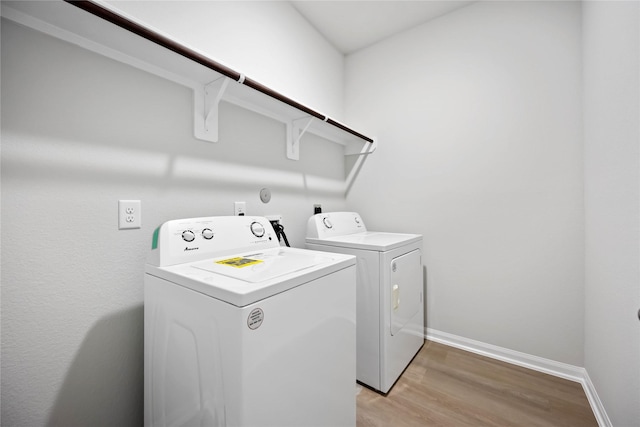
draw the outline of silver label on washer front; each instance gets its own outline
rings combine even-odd
[[[264,314],[261,308],[255,308],[250,312],[248,317],[247,320],[247,324],[250,329],[254,330],[260,327],[263,321],[264,317]]]

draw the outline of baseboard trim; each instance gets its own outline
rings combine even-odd
[[[591,380],[589,376],[587,371],[585,369],[582,385],[588,400],[600,427],[613,427],[612,423],[607,414],[603,404],[599,397]]]
[[[428,328],[426,336],[430,340],[502,361],[538,371],[573,381],[578,382],[582,382],[584,375],[584,368],[582,368],[567,364],[500,347]]]
[[[581,384],[600,427],[613,427],[607,415],[603,405],[597,394],[594,386],[584,368],[504,348],[432,329],[426,328],[426,339],[491,358],[576,382]]]

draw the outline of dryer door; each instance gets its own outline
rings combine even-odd
[[[423,304],[422,297],[423,282],[422,278],[421,251],[417,249],[392,259],[389,266],[390,270],[390,303],[391,335],[396,335],[418,312]]]

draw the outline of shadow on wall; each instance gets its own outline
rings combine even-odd
[[[286,156],[287,128],[282,122],[226,102],[220,103],[220,138],[215,144],[194,138],[193,93],[189,88],[54,38],[48,37],[8,20],[2,24],[2,100],[3,176],[16,180],[41,181],[48,174],[74,182],[80,173],[82,182],[88,180],[115,185],[146,185],[151,187],[211,191],[212,186],[233,190],[259,189],[267,183],[270,188],[300,194],[313,190],[331,196],[344,195],[344,147],[312,134],[305,134],[300,147],[300,161],[290,161]],[[8,160],[9,170],[3,170]],[[30,119],[35,114],[39,120]]]
[[[143,338],[144,325],[143,306],[139,305],[101,318],[88,333],[73,361],[57,397],[46,426],[139,426],[143,424],[143,353],[144,349]]]

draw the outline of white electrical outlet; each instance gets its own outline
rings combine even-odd
[[[118,200],[118,207],[119,229],[134,229],[141,228],[141,200]]]
[[[240,202],[234,202],[234,215],[239,216],[244,216],[246,213],[246,202],[242,201]]]

